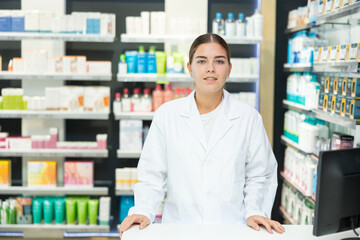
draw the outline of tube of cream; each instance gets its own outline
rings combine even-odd
[[[41,198],[35,198],[32,200],[33,216],[33,223],[36,224],[40,224],[42,223],[43,213],[42,215],[43,209],[43,199]]]
[[[54,203],[53,199],[49,198],[45,198],[47,199],[44,199],[43,203],[44,221],[45,224],[53,224],[54,218],[54,206],[53,208]]]
[[[54,203],[55,207],[55,223],[58,224],[64,224],[65,220],[65,198],[57,198]]]
[[[137,73],[137,51],[127,51],[125,52],[127,67],[127,73]]]
[[[76,200],[72,198],[68,198],[65,200],[66,206],[66,216],[67,224],[76,224]]]
[[[166,53],[161,51],[156,51],[156,62],[157,70],[157,74],[165,74],[166,70]]]
[[[87,200],[85,199],[78,199],[77,202],[77,209],[78,215],[77,213],[78,220],[78,224],[87,224]]]
[[[98,224],[97,223],[98,210],[99,200],[97,199],[90,199],[89,201],[88,199],[88,204],[89,220],[89,224],[94,225]]]

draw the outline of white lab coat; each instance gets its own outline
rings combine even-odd
[[[153,222],[160,203],[164,196],[163,187],[167,181],[167,198],[164,208],[162,223],[245,223],[247,218],[253,215],[270,216],[277,186],[277,164],[263,126],[260,114],[253,108],[232,98],[228,92],[224,90],[223,102],[215,121],[209,142],[206,141],[203,125],[194,98],[194,91],[186,98],[174,100],[162,105],[156,112],[141,154],[138,166],[138,176],[139,182],[135,187],[135,206],[129,210],[129,215],[140,214],[147,216]]]

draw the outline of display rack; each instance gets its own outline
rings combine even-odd
[[[299,192],[300,192],[302,196],[303,196],[312,202],[315,203],[313,199],[312,198],[312,194],[310,195],[305,194],[301,187],[298,186],[294,183],[290,181],[284,173],[285,172],[280,172],[281,177],[294,188]]]
[[[287,34],[290,33],[299,32],[297,31],[307,30],[312,28],[317,24],[313,23],[307,23],[309,24],[305,24],[297,26],[293,28],[289,28],[285,30],[286,35]]]
[[[288,138],[282,135],[281,138],[282,143],[286,145],[287,146],[289,146],[297,149],[306,154],[313,154],[301,148],[300,145]]]
[[[6,149],[0,149],[0,156],[5,157],[72,157],[81,158],[85,157],[96,158],[107,158],[108,156],[108,150],[90,149],[40,149],[22,150],[14,149],[16,150]]]
[[[347,16],[358,13],[358,11],[360,7],[360,2],[355,2],[357,3],[352,3],[352,4],[335,10],[325,14],[319,16],[318,15],[316,24],[318,25],[322,24]]]
[[[348,61],[344,62],[332,62],[318,63],[314,63],[313,70],[311,71],[316,72],[326,72],[345,73],[343,72],[350,73],[360,73],[360,62],[356,61]],[[358,75],[359,77],[360,75],[360,74]]]
[[[82,225],[52,224],[13,224],[11,225],[0,225],[0,232],[8,232],[13,231],[22,233],[24,238],[32,238],[36,239],[43,238],[63,238],[65,232],[108,232],[111,228],[107,225]]]
[[[134,191],[133,189],[127,190],[123,190],[115,189],[115,195],[118,196],[132,196],[134,195]]]
[[[187,82],[192,83],[193,81],[189,74],[168,74],[164,75],[152,74],[143,74],[136,73],[132,74],[118,74],[116,79],[120,82],[168,82],[172,83],[177,82]],[[239,83],[244,82],[256,82],[259,80],[259,76],[255,75],[241,75],[231,74],[227,82]]]
[[[297,225],[297,223],[290,215],[281,205],[280,207],[280,211],[284,218],[293,225]]]
[[[292,102],[288,100],[283,100],[283,106],[288,109],[290,110],[294,110],[308,115],[312,115],[314,113],[310,112],[313,110],[309,108],[307,108],[304,106],[300,104]]]
[[[113,75],[109,74],[94,74],[82,73],[84,74],[76,73],[32,73],[18,72],[0,71],[0,79],[3,80],[21,80],[26,79],[37,80],[41,80],[45,79],[50,80],[67,80],[88,81],[111,81]]]
[[[146,113],[128,112],[121,112],[123,113],[118,113],[113,116],[115,116],[115,120],[128,120],[132,119],[137,120],[152,120],[154,116],[155,113],[153,112]]]
[[[117,157],[120,158],[136,158],[136,159],[140,158],[141,155],[141,151],[137,151],[125,150],[117,150]]]
[[[187,43],[191,43],[197,36],[192,35],[188,36],[180,35],[163,35],[145,34],[147,35],[141,34],[121,34],[121,42],[130,43],[162,43],[166,42]],[[225,35],[224,40],[229,44],[260,44],[262,41],[262,37],[247,37],[243,38],[235,37],[226,37]]]
[[[76,195],[90,195],[94,196],[96,195],[100,196],[104,195],[108,195],[108,187],[88,187],[84,186],[74,187],[45,187],[43,186],[37,187],[15,186],[11,186],[9,187],[0,187],[0,195],[13,195],[36,196],[53,196]]]
[[[91,35],[89,34],[85,34],[51,33],[41,33],[19,32],[0,32],[0,40],[7,41],[31,40],[58,40],[76,42],[114,42],[115,38],[114,36],[108,35],[99,35],[95,34]]]
[[[109,114],[108,112],[104,113],[88,112],[77,112],[55,111],[41,111],[21,110],[0,110],[0,119],[3,118],[7,119],[18,118],[30,118],[53,119],[79,119],[87,120],[85,119],[92,120],[105,120],[109,119]]]
[[[284,63],[284,71],[287,72],[309,72],[313,71],[313,67],[311,65],[303,64],[295,64],[291,65],[286,63],[285,65]]]

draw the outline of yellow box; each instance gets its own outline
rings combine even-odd
[[[324,91],[325,93],[329,93],[330,80],[330,76],[326,76],[325,81],[324,87]]]
[[[10,186],[11,184],[11,161],[9,160],[0,160],[0,186]]]
[[[346,46],[345,61],[349,61],[350,59],[350,44],[347,44]]]
[[[327,50],[326,61],[329,62],[331,61],[331,54],[332,46],[328,46]]]
[[[57,166],[56,161],[43,161],[31,160],[33,161],[28,161],[28,186],[56,186],[57,184]]]
[[[341,45],[337,45],[336,48],[335,60],[336,62],[340,61],[340,53]]]

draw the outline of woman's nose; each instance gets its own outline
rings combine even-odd
[[[212,63],[209,63],[207,66],[207,72],[215,72],[215,69]]]

